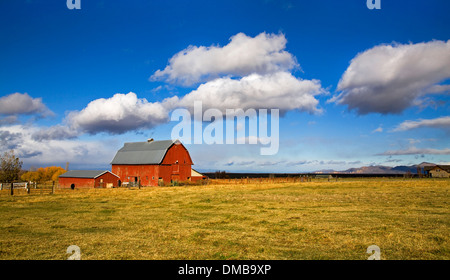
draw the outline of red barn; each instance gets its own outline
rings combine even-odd
[[[157,186],[161,183],[167,183],[175,181],[186,181],[191,179],[191,166],[193,163],[188,151],[178,140],[174,141],[170,140],[158,141],[154,141],[150,139],[146,142],[139,142],[125,143],[123,147],[119,150],[112,161],[112,172],[120,177],[121,183],[135,185],[140,184],[144,186]]]
[[[119,177],[109,171],[87,170],[73,170],[65,173],[59,176],[59,184],[60,188],[69,188],[73,189],[78,188],[101,188],[118,187]]]

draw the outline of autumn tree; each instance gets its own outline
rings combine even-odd
[[[15,150],[9,150],[11,151],[4,152],[0,157],[0,182],[13,182],[19,179],[19,174],[21,170],[23,162],[17,157],[15,156],[14,151]]]
[[[68,172],[65,169],[61,168],[57,170],[56,171],[52,176],[51,180],[54,182],[58,181],[60,175],[65,174],[63,173]]]
[[[39,168],[35,171],[29,171],[22,175],[21,178],[22,180],[26,181],[42,183],[52,181],[54,182],[58,180],[59,175],[60,175],[66,172],[66,170],[60,167],[52,166],[48,167],[43,167]]]

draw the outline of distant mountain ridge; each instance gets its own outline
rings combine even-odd
[[[417,174],[419,169],[422,173],[425,166],[436,166],[436,164],[427,162],[423,162],[417,165],[405,166],[398,166],[392,167],[380,165],[374,166],[364,166],[357,168],[351,168],[343,171],[325,170],[317,171],[313,173],[329,173],[362,174],[403,174],[408,173]]]

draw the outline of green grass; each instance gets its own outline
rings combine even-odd
[[[66,248],[71,245],[80,246],[82,259],[355,259],[365,260],[370,256],[365,251],[370,244],[381,247],[381,259],[450,259],[449,229],[450,221],[449,196],[450,180],[414,179],[360,179],[342,180],[338,182],[317,181],[298,183],[272,183],[237,185],[230,184],[180,187],[160,187],[137,189],[125,189],[57,190],[55,194],[21,194],[12,197],[3,193],[0,197],[0,259],[67,259]]]

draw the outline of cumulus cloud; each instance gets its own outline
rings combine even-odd
[[[322,110],[318,106],[316,95],[329,93],[321,85],[320,80],[306,80],[295,77],[288,71],[298,66],[294,56],[285,50],[287,40],[283,34],[270,34],[262,33],[253,38],[240,33],[231,38],[229,44],[223,47],[216,46],[206,47],[190,47],[180,52],[170,59],[169,65],[163,70],[157,70],[151,79],[184,84],[192,84],[202,82],[196,89],[183,96],[176,96],[166,99],[161,102],[150,102],[143,98],[138,98],[136,94],[132,92],[125,94],[118,93],[109,98],[102,98],[91,101],[83,110],[70,112],[66,117],[63,125],[54,126],[33,134],[34,139],[38,141],[54,139],[68,139],[73,138],[84,133],[93,134],[104,132],[112,134],[117,134],[151,128],[169,121],[169,113],[176,108],[182,108],[193,109],[194,101],[202,101],[202,106],[204,110],[211,108],[220,109],[224,114],[227,109],[280,109],[281,114],[291,110],[296,110],[319,114]],[[154,89],[155,93],[168,85],[160,85]]]
[[[351,62],[349,66],[339,81],[337,90],[341,93],[328,101],[349,106],[349,110],[355,109],[358,114],[378,113],[385,114],[393,114],[400,113],[409,107],[421,104],[421,98],[428,94],[448,93],[449,85],[439,84],[450,78],[450,41],[436,41],[414,44],[405,44],[379,45],[357,55]]]
[[[5,117],[1,118],[0,119],[0,126],[3,125],[9,125],[18,123],[18,119],[16,115],[12,115],[8,116]]]
[[[82,110],[70,112],[67,117],[66,121],[71,129],[77,131],[85,132],[92,134],[103,132],[114,134],[119,134],[135,130],[146,128],[151,128],[155,126],[168,121],[168,112],[161,102],[148,102],[145,98],[139,99],[135,93],[131,92],[127,94],[116,94],[112,97],[107,99],[103,98],[92,101]],[[55,129],[55,133],[64,134],[66,131],[69,136],[71,132],[62,130]]]
[[[41,128],[43,129],[37,131],[32,134],[32,138],[37,141],[59,140],[68,139],[73,139],[79,136],[80,132],[76,130],[66,126],[60,125],[56,125],[48,128]]]
[[[0,153],[10,149],[14,149],[16,153],[24,162],[28,166],[32,165],[41,166],[63,164],[69,162],[72,164],[80,164],[84,165],[89,164],[107,166],[114,155],[116,149],[120,147],[120,143],[106,139],[99,141],[71,140],[66,139],[62,140],[40,141],[36,140],[34,136],[44,129],[42,127],[31,125],[13,125],[0,128]]]
[[[396,127],[393,131],[403,131],[415,129],[424,127],[428,127],[446,129],[450,130],[450,116],[445,116],[447,117],[443,117],[432,119],[421,119],[416,121],[412,121],[408,120],[403,122]]]
[[[216,79],[201,85],[195,90],[178,100],[176,98],[171,100],[170,106],[177,106],[181,107],[192,108],[195,101],[202,101],[203,108],[216,108],[224,112],[228,109],[240,108],[245,110],[250,108],[257,109],[265,108],[268,109],[279,109],[283,112],[295,109],[312,113],[318,113],[322,111],[317,107],[319,103],[315,96],[327,92],[321,86],[320,81],[316,80],[305,80],[299,79],[286,72],[275,72],[277,73],[262,75],[258,74],[254,74],[238,79],[233,79],[228,77]]]
[[[442,155],[450,155],[450,150],[449,148],[443,149],[421,148],[411,147],[410,148],[403,150],[392,150],[381,153],[376,155],[388,156],[397,155],[421,155],[425,154]]]
[[[26,93],[14,93],[0,98],[0,115],[36,115],[42,117],[53,115],[53,114],[42,102],[42,98],[33,98]]]
[[[169,63],[164,70],[157,70],[150,78],[150,80],[156,80],[185,85],[191,85],[224,76],[242,77],[255,73],[263,75],[280,71],[286,71],[298,66],[295,57],[285,50],[287,40],[283,34],[272,34],[262,33],[255,37],[250,37],[242,33],[238,33],[230,38],[230,43],[223,47],[217,46],[204,47],[190,46],[176,54],[169,60]]]
[[[20,145],[22,134],[20,133],[11,132],[8,130],[2,130],[4,129],[0,130],[0,145],[3,149],[8,150],[14,149],[18,147]]]

